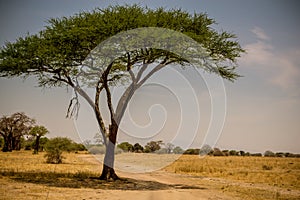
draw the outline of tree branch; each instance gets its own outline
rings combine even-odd
[[[159,64],[146,75],[141,81],[137,83],[137,88],[141,87],[152,75],[158,71],[166,66],[166,65],[161,63]]]
[[[109,110],[111,118],[111,123],[116,120],[115,117],[115,115],[112,103],[111,93],[107,83],[108,82],[104,83],[104,87],[106,92],[107,99],[107,103]]]
[[[100,86],[101,81],[100,79],[97,83],[95,98],[95,106],[94,110],[95,112],[96,118],[100,127],[100,129],[103,139],[105,146],[107,146],[107,142],[106,137],[107,129],[106,131],[105,125],[103,121],[103,118],[102,118],[99,106],[99,100],[101,92],[102,91],[104,87],[103,84]]]
[[[143,73],[146,69],[148,67],[149,63],[143,63],[143,65],[139,71],[136,78],[136,82],[138,82],[140,79]]]
[[[131,68],[132,64],[131,66],[130,59],[130,55],[128,51],[127,54],[127,71],[128,71],[133,82],[136,82],[136,79],[134,74]]]
[[[136,86],[134,82],[133,81],[130,85],[124,92],[119,100],[116,110],[116,122],[119,124],[123,116],[126,109],[128,103],[132,96],[133,96]]]

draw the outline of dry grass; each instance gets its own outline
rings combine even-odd
[[[184,155],[179,159],[164,169],[168,171],[183,174],[190,174],[207,177],[212,177],[243,182],[253,184],[261,184],[289,189],[300,190],[300,158],[277,158],[255,157],[212,157],[208,156],[204,157]]]
[[[56,173],[73,174],[84,172],[85,173],[94,174],[100,171],[99,165],[91,163],[86,162],[77,158],[76,154],[72,153],[64,153],[63,155],[65,158],[62,164],[49,164],[45,162],[46,160],[44,157],[45,153],[44,152],[34,155],[29,151],[13,151],[15,152],[0,153],[0,173],[6,172],[10,172],[9,171],[18,173],[23,172],[33,172],[38,174],[40,172],[46,173],[50,173],[54,172]]]
[[[178,187],[177,185],[172,185],[156,182],[144,180],[138,180],[126,178],[116,181],[105,181],[99,180],[101,169],[102,171],[102,165],[96,160],[94,156],[87,154],[64,153],[63,155],[65,158],[62,164],[49,164],[45,162],[44,153],[39,153],[38,155],[34,155],[29,151],[15,151],[6,153],[0,152],[0,178],[9,178],[15,181],[43,185],[50,187],[77,188],[107,189],[118,190],[157,190],[168,189]],[[124,154],[125,158],[128,157],[128,154]],[[183,185],[179,187],[189,187]]]
[[[72,194],[72,195],[87,194],[95,189],[126,190],[150,191],[167,190],[177,191],[178,189],[187,187],[199,191],[204,185],[207,190],[201,192],[217,191],[239,199],[300,199],[300,158],[275,158],[253,157],[204,157],[184,155],[168,166],[164,168],[164,171],[185,175],[171,175],[170,185],[154,181],[126,179],[120,182],[107,182],[96,179],[100,175],[101,169],[101,164],[92,156],[88,154],[84,154],[64,153],[65,159],[63,164],[49,164],[45,163],[44,152],[34,156],[30,151],[18,151],[7,153],[0,152],[0,184],[4,186],[0,188],[0,194],[7,194],[1,197],[5,199],[11,199],[11,195],[17,195],[8,191],[18,191],[18,197],[26,199],[30,198],[36,195],[40,198],[50,193],[57,196],[65,192]],[[120,162],[120,167],[127,168],[125,171],[136,170],[147,171],[147,167],[154,168],[160,167],[174,159],[173,155],[137,154],[121,154],[116,156],[117,161]],[[174,185],[171,180],[185,180],[184,185]],[[164,177],[168,178],[170,174],[163,172],[159,172],[165,174]],[[148,174],[147,176],[152,176],[155,174]],[[55,191],[61,191],[57,194]]]

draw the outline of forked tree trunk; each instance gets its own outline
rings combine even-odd
[[[115,123],[114,123],[110,126],[109,130],[110,134],[109,136],[109,140],[106,147],[106,151],[104,159],[103,167],[101,177],[100,175],[100,180],[116,180],[120,179],[115,172],[114,167],[115,154],[114,153],[115,149],[116,137],[117,137],[118,125]]]

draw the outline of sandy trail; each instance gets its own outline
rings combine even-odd
[[[168,164],[165,163],[157,165],[157,162],[153,162],[150,157],[145,159],[140,163],[136,163],[131,160],[132,156],[128,157],[124,156],[120,157],[123,159],[119,165],[126,170],[126,167],[130,166],[130,169],[125,172],[123,171],[117,170],[117,174],[121,177],[145,181],[151,181],[173,186],[173,188],[167,190],[145,191],[147,190],[139,191],[119,191],[116,193],[112,191],[103,191],[103,197],[109,196],[113,199],[127,199],[132,197],[135,199],[186,199],[190,200],[207,199],[218,199],[222,200],[231,199],[242,199],[237,197],[232,193],[224,193],[221,188],[228,186],[232,186],[241,187],[247,189],[262,189],[270,192],[276,194],[276,193],[295,196],[300,196],[300,191],[296,190],[287,190],[282,188],[260,184],[241,182],[227,179],[206,177],[178,174],[167,172],[162,170],[158,170],[150,172],[143,172],[143,169],[147,169],[154,168],[158,169],[162,166]],[[101,165],[100,159],[90,155],[88,156],[82,156],[81,159],[91,163]],[[141,173],[130,173],[133,169]],[[142,160],[140,157],[138,160]]]
[[[217,199],[221,200],[238,199],[231,196],[225,194],[218,188],[213,184],[206,184],[207,180],[203,182],[203,178],[196,178],[192,176],[187,175],[183,175],[166,172],[161,170],[150,172],[138,173],[134,173],[126,172],[118,170],[117,174],[121,177],[145,181],[151,181],[161,183],[172,186],[174,188],[165,190],[166,189],[152,191],[146,190],[139,191],[116,190],[105,190],[97,191],[101,193],[101,199],[122,200],[129,199],[133,199],[137,200],[141,199],[152,200],[152,199],[159,200],[167,200],[171,199],[176,200],[186,200]],[[98,160],[93,157],[89,156],[81,156],[81,160],[82,159],[88,162],[100,164]],[[89,194],[89,197],[85,199],[92,199],[97,198],[96,195]]]

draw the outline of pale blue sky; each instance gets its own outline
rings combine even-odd
[[[262,152],[266,150],[300,152],[300,88],[300,41],[299,2],[290,0],[283,1],[275,0],[267,0],[263,1],[255,0],[250,1],[234,0],[219,1],[215,0],[195,1],[104,1],[61,0],[49,1],[38,0],[18,1],[0,1],[0,43],[1,47],[6,41],[14,41],[14,39],[27,33],[35,33],[43,28],[47,19],[54,17],[68,16],[83,11],[89,11],[96,7],[105,7],[111,4],[138,3],[142,6],[146,5],[152,8],[160,7],[173,8],[181,8],[190,12],[205,12],[219,23],[215,27],[219,30],[225,30],[236,34],[242,46],[249,52],[241,58],[238,71],[244,76],[234,83],[225,82],[227,101],[227,109],[225,125],[218,141],[217,146],[223,149],[236,149],[254,152]],[[19,111],[23,111],[32,117],[36,118],[40,124],[45,125],[50,131],[52,136],[68,136],[77,139],[77,134],[72,120],[64,119],[71,92],[67,93],[66,89],[42,89],[35,87],[35,79],[29,79],[24,82],[18,78],[9,80],[0,78],[0,115],[7,115]],[[193,147],[201,145],[201,136],[194,141]],[[200,91],[198,99],[202,94]],[[201,111],[205,113],[210,111]],[[203,110],[207,109],[203,106]]]

